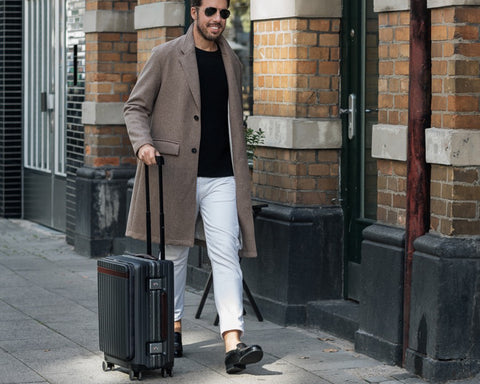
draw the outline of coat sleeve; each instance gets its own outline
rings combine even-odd
[[[140,147],[146,144],[154,145],[151,134],[151,115],[161,84],[161,53],[157,46],[152,52],[151,56],[145,65],[124,107],[124,116],[127,129],[135,154],[137,154]]]

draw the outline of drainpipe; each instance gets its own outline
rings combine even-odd
[[[430,224],[430,193],[429,189],[430,177],[430,167],[426,164],[425,153],[425,130],[431,126],[431,28],[430,13],[427,7],[427,0],[410,0],[410,50],[409,73],[409,100],[408,123],[407,168],[407,196],[406,219],[406,237],[405,241],[406,251],[404,281],[403,361],[405,365],[405,357],[409,339],[410,325],[412,270],[412,265],[414,249],[413,244],[414,240],[427,232]]]

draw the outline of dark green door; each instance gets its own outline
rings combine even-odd
[[[345,298],[359,301],[361,252],[362,231],[376,220],[377,172],[376,162],[371,156],[371,148],[372,126],[378,122],[377,102],[378,96],[378,19],[373,10],[373,0],[349,0],[344,2],[344,12],[342,30],[342,87],[341,112],[344,130],[344,139],[342,159],[342,195],[345,218],[345,239],[344,243],[345,267]]]

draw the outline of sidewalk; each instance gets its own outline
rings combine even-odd
[[[116,369],[110,372],[102,372],[102,354],[98,348],[96,261],[77,255],[65,241],[64,235],[27,221],[0,219],[0,383],[54,383],[65,384],[130,383],[128,374]],[[358,384],[362,383],[405,384],[426,383],[420,379],[398,367],[388,366],[354,351],[351,343],[321,332],[291,327],[282,327],[266,321],[259,323],[253,315],[246,315],[246,343],[257,343],[263,346],[266,355],[260,364],[250,366],[240,375],[226,375],[223,362],[224,352],[217,328],[212,325],[215,315],[213,302],[208,300],[200,320],[195,320],[194,316],[201,294],[192,290],[187,293],[184,325],[184,343],[185,357],[175,360],[173,377],[162,378],[159,371],[145,372],[143,382],[213,384],[227,383],[324,384]],[[458,384],[479,383],[480,377],[471,380],[452,382]]]

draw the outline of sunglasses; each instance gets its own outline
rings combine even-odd
[[[214,7],[208,7],[206,8],[205,8],[204,12],[207,17],[210,17],[214,15],[219,11],[222,19],[226,19],[229,18],[230,14],[230,11],[227,9],[218,9]]]

